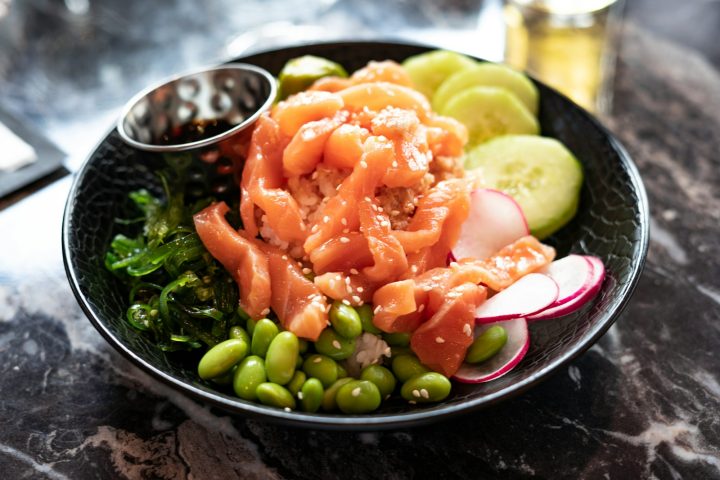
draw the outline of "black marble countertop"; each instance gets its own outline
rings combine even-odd
[[[644,19],[630,8],[619,57],[612,114],[604,120],[626,145],[642,173],[650,199],[652,219],[651,244],[646,267],[632,301],[620,319],[594,347],[542,385],[500,406],[427,427],[377,433],[341,433],[289,429],[225,414],[183,396],[139,371],[111,348],[84,317],[69,288],[62,265],[60,241],[61,214],[72,177],[58,179],[0,211],[0,478],[95,478],[525,478],[720,478],[720,125],[720,74],[701,54],[642,27]],[[254,45],[249,33],[268,20],[323,24],[294,31],[298,35],[404,36],[473,45],[480,1],[433,2],[317,1],[315,10],[296,0],[271,2],[189,1],[128,2],[31,0],[11,3],[13,17],[0,20],[0,105],[42,131],[68,153],[66,168],[72,173],[110,125],[120,105],[140,87],[171,72],[220,59]],[[285,23],[264,28],[266,42],[284,43]],[[710,36],[718,32],[717,2],[700,2],[717,20],[703,23]],[[720,48],[715,40],[713,50],[706,57],[717,60]],[[476,52],[491,57],[498,52],[488,49]]]

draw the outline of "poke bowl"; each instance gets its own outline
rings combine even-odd
[[[113,347],[138,367],[185,394],[233,413],[300,427],[355,430],[382,429],[426,424],[493,405],[520,394],[542,381],[593,345],[616,320],[629,300],[641,273],[648,245],[648,205],[641,179],[630,157],[614,136],[589,114],[562,95],[538,81],[531,80],[538,92],[537,121],[541,135],[561,141],[581,164],[584,177],[579,192],[579,203],[575,216],[543,241],[556,250],[558,259],[571,254],[592,256],[603,264],[605,275],[591,302],[574,312],[551,321],[529,323],[529,348],[515,368],[490,382],[473,384],[453,381],[451,394],[439,402],[423,404],[392,397],[372,413],[358,414],[279,408],[238,398],[229,389],[198,377],[198,354],[191,352],[171,352],[141,333],[128,319],[128,289],[106,263],[107,251],[117,234],[141,227],[117,219],[132,219],[138,213],[128,193],[143,190],[162,196],[163,186],[155,171],[163,160],[161,154],[139,150],[127,145],[115,129],[103,138],[77,173],[67,201],[63,223],[62,244],[66,272],[76,298],[91,322]],[[261,52],[235,60],[262,68],[277,76],[289,60],[305,55],[321,57],[342,65],[348,72],[359,70],[372,61],[403,61],[410,57],[431,51],[432,47],[402,43],[378,42],[335,42],[306,45]]]

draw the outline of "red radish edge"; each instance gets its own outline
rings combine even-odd
[[[516,319],[476,326],[475,331],[475,338],[492,326],[499,325],[506,329],[508,336],[507,342],[500,352],[490,359],[478,365],[463,363],[453,378],[461,383],[484,383],[498,378],[508,373],[522,360],[529,348],[530,339],[526,321],[523,317]]]
[[[563,258],[556,260],[537,272],[546,275],[553,279],[558,285],[559,289],[558,299],[551,305],[547,308],[555,307],[566,303],[574,299],[583,293],[592,286],[594,266],[584,256],[571,254]]]
[[[477,189],[470,193],[470,211],[467,219],[463,224],[458,240],[450,255],[452,261],[470,257],[482,260],[494,254],[505,246],[510,244],[520,238],[529,234],[528,224],[520,206],[513,198],[502,192],[490,189]]]
[[[475,323],[488,323],[528,316],[546,309],[558,299],[559,288],[556,282],[548,276],[537,273],[531,273],[524,276],[507,288],[493,296],[478,307],[475,313]]]
[[[551,306],[534,314],[527,316],[527,321],[534,321],[547,320],[570,314],[578,310],[597,295],[603,283],[605,276],[605,268],[602,262],[599,258],[591,256],[581,256],[588,264],[591,271],[589,280],[586,286],[582,289],[573,297],[569,300],[561,304]]]

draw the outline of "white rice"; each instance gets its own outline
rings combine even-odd
[[[355,349],[353,354],[350,358],[346,360],[346,368],[351,376],[357,376],[367,366],[381,363],[383,356],[390,357],[390,347],[380,336],[365,332],[356,341]]]

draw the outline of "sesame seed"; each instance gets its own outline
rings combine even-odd
[[[315,170],[311,176],[311,180],[312,179],[314,180],[318,178],[319,174],[319,173],[316,169],[316,172]]]
[[[341,219],[341,224],[346,226],[348,223],[346,218],[344,217],[342,218]]]
[[[351,394],[353,397],[357,397],[359,396],[361,392],[361,388],[360,387],[356,387],[356,388],[352,390]]]
[[[451,261],[449,265],[451,269],[455,269],[459,268],[459,264],[455,261],[452,262]]]
[[[412,273],[417,273],[418,269],[419,268],[415,265],[412,265],[410,269]]]
[[[345,277],[344,280],[344,281],[346,285],[350,285],[351,283],[351,281],[349,277]]]
[[[409,404],[414,405],[417,403],[416,401],[412,400],[408,402]]]
[[[346,237],[340,237],[340,242],[343,243],[350,243],[350,239]]]
[[[432,286],[428,285],[427,285],[423,287],[423,291],[428,292],[432,291]]]
[[[284,410],[286,412],[291,412],[291,409],[289,407],[285,407]]]
[[[424,388],[420,390],[420,394],[423,398],[428,399],[429,399],[429,392],[425,389]]]
[[[260,314],[264,316],[269,314],[270,313],[270,309],[269,308],[265,308]]]
[[[347,228],[346,228],[342,230],[342,231],[343,234],[347,234],[351,231]]]
[[[382,213],[384,212],[384,209],[382,207],[378,207],[378,211]]]
[[[445,342],[445,339],[441,337],[440,338],[439,336],[435,338],[436,343],[441,344]]]
[[[380,223],[381,226],[386,227],[390,226],[390,223],[386,220],[382,220]]]
[[[395,168],[399,167],[398,166],[398,162],[397,161],[393,161],[392,163],[392,167]]]
[[[425,304],[421,304],[417,311],[419,312],[417,313],[419,313],[423,312],[425,308]]]
[[[412,390],[412,395],[417,398],[420,398],[421,396],[420,392],[416,389]]]
[[[356,295],[354,295],[350,298],[356,303],[360,303],[362,301],[360,297]]]
[[[306,267],[302,269],[303,274],[305,274],[306,275],[311,273],[313,271],[310,268]]]
[[[314,224],[311,230],[312,233],[316,233],[318,231],[319,227],[316,223],[315,226]]]
[[[324,223],[328,223],[330,221],[330,217],[326,215],[326,216],[323,217],[323,221]]]
[[[322,361],[322,357],[318,357],[320,356],[313,358],[313,363],[320,363]]]
[[[356,289],[358,293],[362,293],[364,290],[364,288],[362,287],[357,287],[357,289]]]
[[[357,269],[353,268],[351,268],[350,271],[351,274],[355,274],[355,275],[359,274],[359,271]]]
[[[342,303],[348,306],[351,306],[350,302],[346,299],[344,299],[343,298]]]
[[[377,305],[373,311],[374,314],[378,314],[382,309],[382,305]]]
[[[297,394],[297,398],[301,400],[303,400],[303,395],[302,391],[299,391]]]
[[[372,201],[370,197],[366,196],[365,198],[364,196],[364,200],[367,202],[371,202]]]
[[[463,328],[463,332],[468,336],[472,336],[472,329],[469,324],[465,324]]]
[[[387,347],[386,347],[383,353],[385,356],[390,357],[392,352],[391,348],[389,346]]]
[[[363,168],[368,168],[368,163],[363,160],[362,159],[359,163],[362,169]]]
[[[350,285],[346,285],[346,291],[348,294],[352,294],[353,293],[352,286]]]
[[[342,347],[341,343],[337,340],[333,340],[332,345],[335,349],[341,349]]]
[[[397,210],[393,210],[389,213],[393,216],[398,216],[400,213],[401,212]]]

